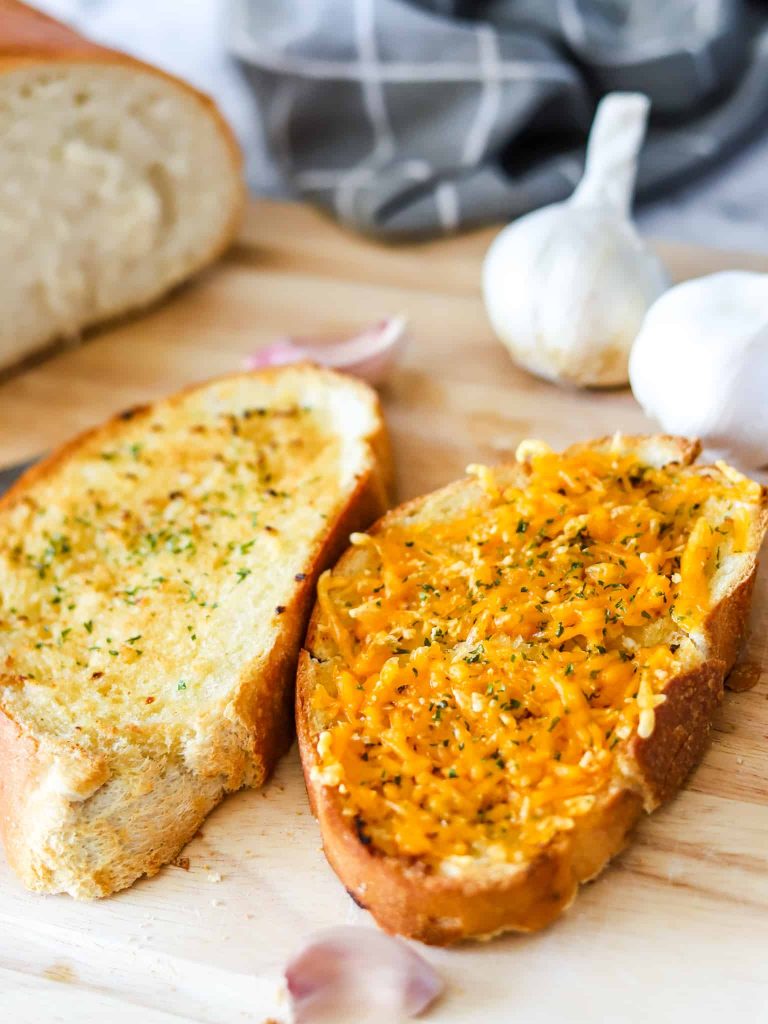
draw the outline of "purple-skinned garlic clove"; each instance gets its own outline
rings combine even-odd
[[[346,1020],[360,1024],[398,1020],[420,1014],[438,998],[444,987],[442,981],[431,965],[405,942],[370,928],[344,926],[320,932],[311,937],[286,968],[285,975],[296,1024],[339,1024]]]
[[[252,369],[284,365],[295,362],[308,361],[349,373],[375,385],[382,383],[403,352],[408,340],[407,320],[401,315],[384,319],[355,335],[344,339],[325,339],[302,336],[281,338],[251,355],[246,361],[246,369]]]

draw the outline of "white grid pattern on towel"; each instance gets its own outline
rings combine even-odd
[[[395,152],[395,145],[386,105],[381,79],[381,66],[378,60],[376,38],[374,0],[354,0],[354,22],[359,61],[359,78],[362,88],[363,102],[373,134],[373,145],[367,157],[343,175],[336,188],[334,203],[338,216],[343,219],[352,217],[358,191],[373,174],[380,163],[392,158]]]
[[[273,72],[323,80],[346,80],[359,81],[373,71],[381,83],[441,82],[455,81],[460,82],[483,81],[483,71],[474,63],[452,60],[436,62],[389,61],[378,64],[375,69],[366,69],[360,58],[350,61],[315,58],[276,51],[258,39],[248,19],[248,0],[233,0],[228,28],[228,45],[233,54],[242,60]],[[573,73],[553,60],[522,59],[498,61],[498,74],[499,81],[526,80],[569,82],[573,80]]]
[[[462,154],[462,163],[470,166],[476,164],[483,156],[499,112],[501,100],[500,59],[497,34],[487,25],[479,25],[476,30],[479,62],[484,84],[475,120],[471,126],[466,138]]]
[[[362,101],[373,137],[370,151],[354,165],[345,168],[311,167],[293,171],[293,183],[296,188],[331,192],[335,214],[344,221],[357,221],[355,214],[361,190],[377,176],[383,166],[397,157],[398,143],[389,116],[386,87],[393,83],[476,82],[480,89],[476,114],[456,155],[456,167],[473,167],[484,157],[500,110],[504,83],[516,80],[569,80],[571,74],[555,62],[537,59],[501,60],[497,33],[490,26],[482,24],[473,29],[477,42],[478,62],[445,60],[423,62],[381,59],[378,51],[375,0],[354,0],[351,6],[356,52],[355,61],[298,56],[271,48],[269,41],[263,41],[252,18],[253,8],[247,0],[231,0],[228,28],[228,46],[241,59],[288,78],[351,81],[359,84]],[[296,88],[283,82],[269,106],[267,127],[275,150],[285,167],[294,164],[288,124]],[[444,181],[434,190],[434,207],[443,232],[455,231],[460,219],[460,196],[456,182]],[[397,162],[398,178],[423,183],[438,177],[436,167],[423,158]]]
[[[451,233],[458,227],[459,219],[459,203],[458,192],[455,184],[451,182],[440,182],[435,191],[435,201],[441,228],[446,233]]]

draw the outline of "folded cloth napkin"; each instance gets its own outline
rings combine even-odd
[[[286,191],[321,204],[346,224],[367,233],[391,238],[426,236],[518,215],[569,195],[581,171],[584,140],[598,96],[615,89],[641,90],[652,98],[653,124],[641,161],[638,186],[640,196],[681,181],[717,161],[753,132],[768,109],[768,13],[739,0],[229,0],[228,45],[244,70],[260,108],[270,154]]]

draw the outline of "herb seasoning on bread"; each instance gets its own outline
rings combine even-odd
[[[766,489],[723,464],[696,467],[697,445],[675,437],[616,437],[554,453],[536,442],[521,446],[517,464],[474,468],[473,477],[388,513],[369,533],[359,535],[334,569],[323,576],[299,671],[297,714],[305,775],[329,859],[353,897],[370,910],[384,928],[435,944],[543,927],[571,903],[580,882],[594,877],[620,848],[644,807],[649,812],[674,793],[700,757],[745,625],[758,553],[768,519]]]
[[[172,860],[227,791],[261,784],[291,740],[294,669],[318,574],[346,545],[350,530],[366,527],[386,506],[389,482],[388,446],[376,396],[365,384],[305,364],[224,378],[123,415],[70,443],[25,475],[0,502],[0,825],[9,860],[29,889],[86,897],[106,896]]]

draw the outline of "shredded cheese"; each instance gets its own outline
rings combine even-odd
[[[466,857],[518,863],[573,827],[610,785],[616,756],[631,737],[650,738],[666,684],[691,655],[690,633],[700,627],[708,607],[712,579],[725,557],[739,553],[761,495],[758,486],[740,475],[676,465],[656,469],[619,450],[580,449],[562,455],[534,446],[525,451],[528,476],[525,487],[509,487],[488,467],[471,467],[485,497],[450,520],[394,522],[376,536],[368,569],[351,576],[327,574],[319,588],[321,622],[335,640],[339,655],[331,676],[322,676],[311,697],[313,712],[324,724],[317,743],[318,764],[328,785],[338,785],[344,813],[354,820],[360,840],[385,853],[416,857],[437,869],[455,872]]]

